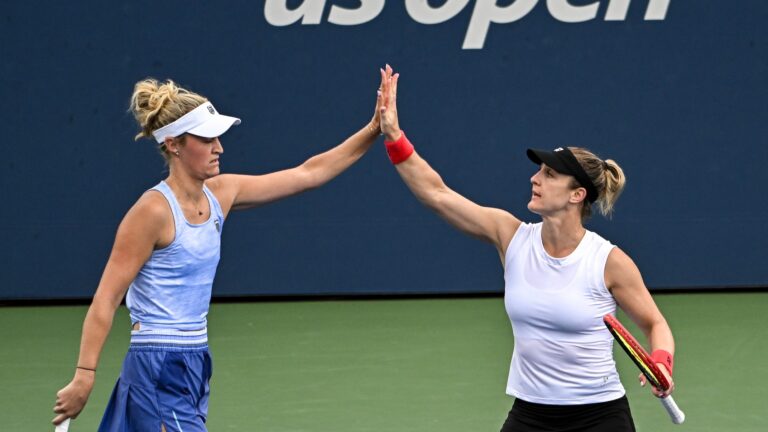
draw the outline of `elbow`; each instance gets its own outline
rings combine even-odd
[[[437,211],[444,207],[445,202],[448,197],[450,189],[447,186],[440,175],[435,172],[433,176],[429,178],[426,184],[427,186],[424,190],[424,203],[430,208]]]
[[[310,160],[296,168],[295,174],[297,181],[298,190],[294,191],[298,193],[318,188],[327,182],[329,180],[324,178],[320,169],[312,164]]]
[[[422,204],[431,209],[435,211],[439,211],[443,206],[446,196],[444,188],[435,188],[430,190],[426,191],[418,197]]]
[[[95,297],[86,315],[86,321],[99,328],[110,328],[112,324],[117,307],[111,301],[100,301]]]
[[[90,311],[99,316],[109,316],[115,313],[115,312],[122,302],[122,297],[107,295],[98,295],[102,293],[97,292],[93,299],[88,311]]]

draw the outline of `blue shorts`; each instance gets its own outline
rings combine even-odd
[[[131,344],[118,379],[98,430],[102,432],[142,432],[161,431],[161,425],[169,432],[206,432],[205,422],[207,417],[210,379],[212,374],[212,363],[207,343],[207,335],[205,330],[194,332],[142,330],[132,332]]]

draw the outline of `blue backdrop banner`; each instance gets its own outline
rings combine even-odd
[[[5,1],[0,8],[0,82],[4,160],[0,176],[4,210],[0,215],[0,299],[87,298],[95,292],[121,218],[143,192],[168,174],[153,142],[132,140],[138,129],[126,107],[135,82],[146,77],[169,78],[210,98],[219,110],[244,120],[223,137],[222,172],[259,174],[292,167],[338,143],[367,123],[374,109],[379,67],[388,62],[401,74],[398,101],[401,124],[421,154],[454,190],[481,204],[506,209],[527,222],[538,218],[526,210],[534,167],[525,156],[526,147],[584,146],[622,165],[629,181],[612,220],[594,217],[587,226],[618,245],[635,259],[651,289],[768,287],[768,204],[765,195],[768,175],[768,3],[757,0],[733,2],[662,0],[393,0],[152,1],[47,2]],[[324,187],[268,206],[230,214],[223,235],[222,258],[213,292],[216,296],[500,292],[503,288],[502,266],[494,248],[458,233],[418,203],[404,186],[379,143],[360,162]]]

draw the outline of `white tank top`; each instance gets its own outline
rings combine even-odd
[[[532,224],[522,223],[513,237],[507,249],[505,259],[505,307],[513,327],[514,347],[506,393],[529,402],[558,405],[571,405],[604,402],[620,398],[625,392],[618,375],[612,355],[613,339],[603,323],[602,316],[616,311],[616,302],[607,289],[604,279],[605,263],[614,245],[593,232],[588,231],[577,247],[568,257],[552,258],[544,249],[541,236],[542,223]]]

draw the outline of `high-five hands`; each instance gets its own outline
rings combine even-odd
[[[368,129],[372,132],[379,134],[383,133],[381,130],[381,123],[380,119],[381,113],[381,109],[383,100],[382,89],[384,85],[385,76],[382,72],[381,78],[381,82],[377,91],[377,95],[376,104],[373,116],[369,124]]]
[[[385,135],[386,140],[391,141],[397,141],[401,135],[401,131],[399,126],[396,101],[397,91],[397,85],[399,74],[393,74],[393,69],[387,64],[384,69],[380,69],[381,77],[381,85],[379,101],[377,105],[379,108],[381,132]]]

